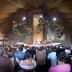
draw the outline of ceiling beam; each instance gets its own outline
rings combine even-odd
[[[34,3],[37,10],[38,8],[38,4],[37,0],[34,0]]]
[[[6,24],[0,25],[0,29],[5,28],[7,25],[7,27],[10,26],[7,22]]]
[[[5,32],[11,31],[12,29],[11,30],[12,25],[8,25],[4,27],[2,27],[0,28],[0,32],[4,31]]]
[[[8,2],[18,7],[18,8],[27,9],[29,10],[30,9],[26,7],[27,3],[25,6],[25,2],[27,1],[22,1],[21,3],[23,4],[19,4],[17,1],[17,3],[11,0],[5,0]],[[31,2],[31,1],[30,0],[30,2]],[[29,3],[28,2],[28,4],[29,4]]]
[[[7,28],[0,31],[1,32],[4,34],[8,33],[12,30],[9,28]]]
[[[55,8],[64,0],[58,0],[55,2],[56,1],[52,2],[54,1],[53,0],[49,2],[46,3],[46,8],[49,4],[49,8]],[[53,3],[49,3],[51,2]]]
[[[11,0],[5,0],[8,2],[20,8],[23,8],[23,6]]]
[[[0,24],[3,24],[12,22],[12,20],[10,19],[4,19],[0,21]]]
[[[54,3],[51,7],[54,8],[58,6],[56,5],[58,5],[64,0],[56,0],[58,1]]]
[[[34,5],[33,1],[29,0],[26,0],[27,3],[32,7],[34,7]]]
[[[11,29],[9,25],[9,28],[7,25],[6,27],[0,28],[0,32],[2,30],[7,30],[8,28]]]

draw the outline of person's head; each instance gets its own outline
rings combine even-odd
[[[57,48],[56,50],[56,47],[54,47],[50,50],[53,52],[56,52]]]
[[[66,54],[64,49],[59,49],[58,51],[57,49],[56,55],[59,61],[64,62],[66,61]]]
[[[26,53],[26,56],[24,57],[25,61],[26,59],[30,59],[31,58],[31,54],[30,53]]]
[[[23,45],[19,46],[23,48],[25,46]]]
[[[23,51],[23,48],[21,47],[20,46],[19,51]]]

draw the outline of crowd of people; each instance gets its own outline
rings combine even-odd
[[[0,72],[72,72],[72,50],[70,46],[65,47],[63,46],[42,46],[38,47],[34,46],[30,47],[29,46],[19,45],[21,46],[16,46],[18,47],[14,50],[13,50],[10,48],[9,47],[7,48],[0,49]]]

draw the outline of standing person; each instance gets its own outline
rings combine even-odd
[[[25,60],[21,60],[19,66],[21,67],[22,71],[24,71],[34,70],[36,66],[36,61],[32,59],[30,54],[28,53],[26,53]],[[33,72],[34,71],[32,71],[32,72]]]
[[[20,46],[18,53],[17,50],[14,54],[14,57],[18,58],[19,60],[23,60],[25,55],[26,54],[22,52],[23,50],[22,46],[21,48]]]
[[[25,53],[27,51],[24,45],[21,45],[22,49],[23,48],[22,52]]]
[[[55,66],[57,63],[56,51],[55,53],[56,50],[54,49],[52,49],[50,53],[49,53],[47,57],[48,59],[49,61],[50,59],[51,65],[51,66]]]
[[[44,49],[38,49],[40,50],[36,51],[36,56],[37,64],[40,65],[45,65],[46,63],[46,51],[42,50]]]
[[[66,61],[66,55],[65,50],[61,49],[59,50],[58,50],[56,54],[58,59],[58,65],[54,66],[55,67],[50,67],[49,71],[47,72],[70,72],[70,65],[65,63]]]
[[[0,51],[0,72],[14,72],[14,69],[12,64],[10,60],[7,56],[8,55],[4,55],[6,54],[2,51]]]

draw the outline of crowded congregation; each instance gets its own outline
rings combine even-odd
[[[0,0],[0,72],[72,72],[72,0]]]
[[[14,49],[9,46],[5,46],[4,50],[3,47],[0,51],[0,72],[6,72],[4,71],[9,72],[71,72],[72,56],[72,48],[69,46],[65,46],[67,47],[58,45],[54,46],[37,46],[39,47],[35,46],[28,46],[20,45],[18,46]]]

